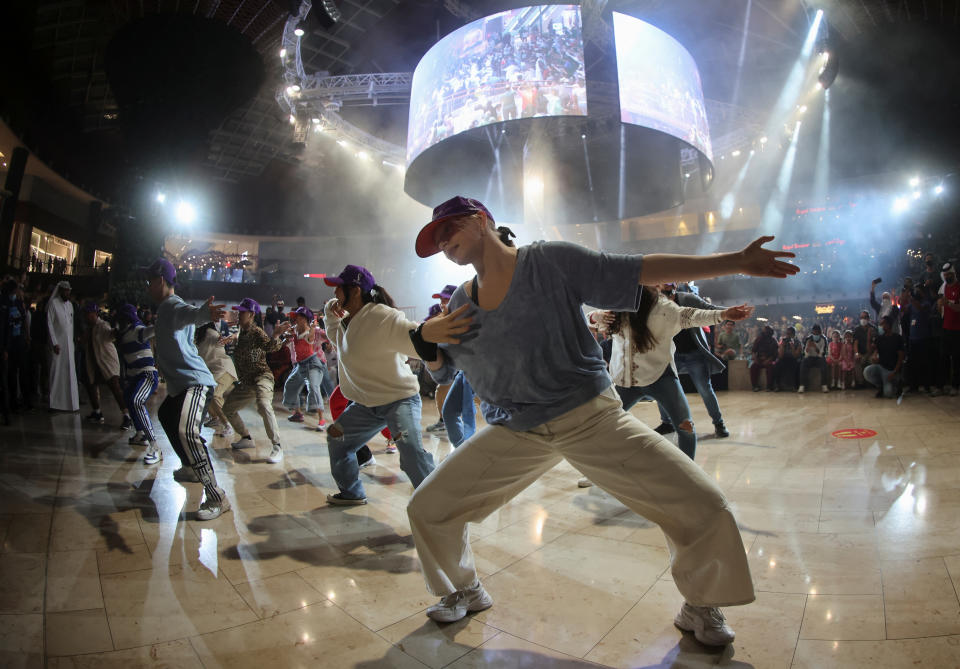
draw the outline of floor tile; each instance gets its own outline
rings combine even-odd
[[[68,657],[59,657],[51,658],[50,669],[158,669],[162,668],[179,669],[204,669],[202,664],[188,639],[155,644],[132,649]]]
[[[103,609],[103,604],[98,567],[97,553],[93,550],[55,552],[48,555],[46,597],[46,612]]]
[[[323,602],[295,611],[275,616],[269,619],[193,638],[191,641],[205,668],[226,667],[232,669],[261,668],[267,666],[317,666],[398,669],[421,669],[426,666],[364,627],[331,602]]]
[[[43,622],[43,617],[39,614],[0,614],[0,666],[9,669],[38,669],[44,667]]]
[[[53,656],[95,653],[114,650],[104,610],[100,609],[51,613],[46,614],[46,637],[48,654]]]
[[[116,648],[121,649],[177,639],[234,626],[255,620],[257,616],[225,578],[215,576],[198,562],[182,565],[173,565],[164,570],[149,570],[106,575],[101,578],[105,605]]]
[[[876,595],[810,595],[807,599],[800,636],[801,639],[837,640],[882,640],[886,638],[883,597]]]

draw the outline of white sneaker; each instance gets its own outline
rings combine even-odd
[[[827,385],[822,385],[822,392],[827,393],[829,393],[829,389]]]
[[[162,451],[156,444],[149,445],[143,457],[143,463],[146,465],[152,465],[158,463],[162,458]]]
[[[476,612],[488,609],[493,605],[493,600],[478,581],[474,587],[452,593],[441,599],[440,602],[427,608],[426,613],[428,617],[438,622],[454,622],[462,619],[470,612]]]
[[[214,504],[205,500],[201,504],[197,512],[197,520],[203,521],[212,520],[219,517],[224,513],[231,510],[230,503],[221,489],[221,496],[222,500],[220,504]]]
[[[225,437],[235,434],[232,428],[228,423],[223,425],[218,426],[215,432],[215,436],[220,437]]]
[[[803,394],[805,391],[805,387],[804,385],[800,385],[798,388],[797,392],[801,394]]]
[[[845,390],[845,382],[841,381],[839,387],[840,390]]]
[[[684,602],[680,611],[676,616],[674,622],[679,629],[686,631],[693,632],[697,641],[705,645],[714,646],[724,646],[733,642],[736,634],[727,623],[720,609],[716,607],[696,607]]]
[[[377,463],[375,459],[375,457],[371,456],[372,457],[368,460],[364,462],[359,464],[359,468],[363,469],[371,466],[375,466]]]
[[[578,488],[584,488],[591,487],[594,485],[590,479],[586,477],[583,477],[578,480]]]
[[[255,443],[250,435],[245,435],[247,436],[242,436],[236,441],[231,444],[232,449],[240,449],[251,448],[255,446]]]
[[[269,463],[275,464],[281,462],[283,459],[283,451],[280,444],[274,444],[270,453],[267,459]]]

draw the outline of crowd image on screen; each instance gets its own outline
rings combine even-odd
[[[442,40],[422,60],[414,77],[408,145],[408,162],[428,147],[446,138],[469,129],[493,123],[521,118],[586,114],[585,74],[579,8],[567,6],[528,8],[501,13],[471,24]]]
[[[616,14],[614,19],[621,111],[621,120],[626,123],[640,125],[664,132],[687,142],[708,156],[712,155],[708,120],[703,98],[701,81],[695,62],[688,52],[671,36],[655,27],[632,17]]]

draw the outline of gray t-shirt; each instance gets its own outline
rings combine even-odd
[[[193,386],[215,386],[216,382],[198,352],[194,341],[195,327],[210,322],[209,309],[187,305],[178,295],[171,295],[158,305],[156,316],[155,335],[155,360],[160,372],[166,381],[168,396],[176,396]]]
[[[450,382],[456,369],[462,369],[482,402],[487,423],[503,425],[519,432],[531,429],[585,403],[612,384],[600,348],[588,328],[581,306],[585,304],[617,311],[636,310],[639,305],[642,256],[599,253],[565,242],[539,242],[519,248],[515,271],[506,296],[497,308],[488,312],[475,305],[461,285],[448,303],[451,311],[464,304],[470,304],[467,314],[475,320],[458,345],[441,344],[448,364],[433,374],[438,383]]]

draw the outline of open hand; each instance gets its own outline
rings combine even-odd
[[[472,317],[462,316],[471,305],[465,304],[455,310],[446,314],[441,314],[423,323],[421,331],[424,340],[431,343],[446,343],[457,344],[461,341],[458,336],[468,331]]]
[[[210,296],[205,303],[205,307],[208,308],[210,316],[210,320],[215,323],[219,322],[225,316],[225,304],[213,304],[214,296]]]
[[[754,310],[754,307],[744,304],[741,305],[730,307],[724,310],[722,314],[725,320],[740,321],[750,317]]]
[[[799,272],[799,267],[777,259],[779,258],[794,258],[795,254],[790,252],[769,250],[762,248],[764,244],[774,240],[774,236],[762,236],[754,241],[740,252],[741,257],[740,270],[743,274],[760,277],[786,278]]]

